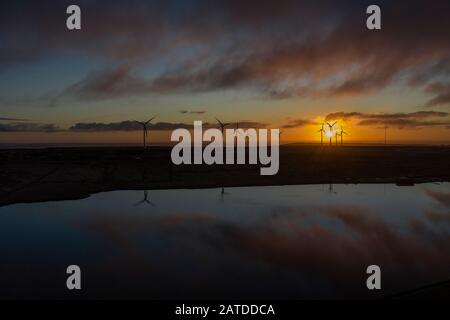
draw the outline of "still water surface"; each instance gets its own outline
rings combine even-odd
[[[375,298],[450,279],[450,183],[400,187],[393,185],[319,185],[252,187],[190,190],[117,191],[98,194],[82,200],[9,205],[0,208],[0,298],[147,298],[151,299],[240,298],[269,299],[334,298]],[[66,267],[73,263],[82,268],[82,292],[70,292],[65,289]],[[382,290],[375,292],[366,290],[366,266],[378,264],[382,271]]]

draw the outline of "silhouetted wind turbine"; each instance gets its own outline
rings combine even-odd
[[[232,123],[222,123],[219,119],[215,118],[216,119],[218,123],[221,128],[222,135],[224,133],[225,127],[230,125]]]
[[[322,123],[321,128],[321,129],[316,132],[320,132],[321,134],[321,145],[323,145],[323,139],[324,127],[324,123]]]
[[[236,157],[237,157],[238,143],[237,143],[238,138],[236,137],[237,138],[233,140],[236,141],[236,143],[234,147],[236,153]],[[239,127],[239,121],[237,121],[236,124],[236,131],[238,134],[242,134],[240,133],[242,132],[238,131]],[[216,118],[217,122],[218,120],[220,124],[220,121]],[[222,135],[223,133],[223,128],[222,130]]]
[[[236,132],[239,132],[237,133],[242,134],[241,132],[237,131],[239,128],[239,121],[237,121],[236,124]],[[224,125],[226,126],[230,124],[228,123],[226,124]],[[223,128],[222,131],[223,133]],[[218,119],[217,121],[219,121]]]
[[[217,121],[221,129],[222,136],[223,136],[225,128],[226,127],[230,125],[232,123],[225,123],[221,122],[218,118],[215,118]],[[225,151],[226,147],[225,143],[224,142],[223,148]]]
[[[281,130],[279,131],[278,132],[278,138],[280,144],[281,136],[284,132],[285,131]]]
[[[343,143],[343,137],[344,133],[346,135],[348,135],[348,133],[344,131],[343,127],[341,125],[341,130],[339,134],[340,134],[341,140],[341,146]]]
[[[332,142],[332,138],[333,126],[338,122],[334,122],[333,124],[331,124],[328,122],[325,123],[328,125],[330,133],[329,140],[331,146]]]
[[[139,124],[143,127],[143,145],[145,149],[146,147],[146,139],[148,135],[148,127],[147,127],[150,122],[155,118],[157,117],[155,116],[145,122],[141,122],[136,120],[134,121]]]

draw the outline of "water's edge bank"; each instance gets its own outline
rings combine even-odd
[[[138,148],[70,148],[22,150],[0,150],[0,178],[3,183],[0,188],[0,206],[12,204],[62,200],[73,200],[85,198],[95,193],[120,190],[184,189],[313,184],[339,184],[388,183],[403,185],[432,182],[450,182],[450,147],[354,147],[348,146],[340,147],[296,146],[280,148],[280,170],[276,176],[260,176],[259,166],[247,165],[208,166],[204,165],[172,165],[170,158],[170,148],[156,147],[145,150]]]

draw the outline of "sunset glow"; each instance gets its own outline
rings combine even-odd
[[[450,0],[345,0],[78,0],[0,1],[0,301],[33,301],[33,309],[48,301],[111,301],[116,305],[134,300],[142,310],[153,319],[278,319],[306,317],[301,301],[435,299],[450,298]]]
[[[245,10],[245,4],[230,6],[225,1],[207,15],[197,17],[194,12],[203,12],[203,2],[187,1],[176,10],[163,9],[151,3],[119,10],[116,6],[104,6],[88,1],[83,8],[89,13],[82,30],[75,32],[60,30],[60,12],[66,12],[62,4],[48,4],[40,12],[32,1],[27,6],[27,12],[37,12],[24,18],[20,5],[9,5],[3,10],[5,17],[0,33],[15,46],[3,48],[2,72],[0,76],[0,143],[139,143],[139,128],[130,126],[129,121],[146,119],[155,114],[159,115],[149,129],[149,142],[164,144],[169,143],[170,131],[180,126],[192,125],[194,119],[212,124],[218,116],[226,122],[249,122],[256,127],[279,128],[283,131],[283,143],[320,143],[320,135],[315,134],[323,121],[337,121],[351,131],[347,142],[379,143],[384,140],[384,126],[389,127],[389,140],[393,143],[450,143],[449,84],[448,62],[449,56],[447,32],[430,32],[435,27],[444,31],[448,19],[440,15],[447,11],[438,4],[432,13],[391,3],[385,3],[384,29],[379,32],[366,32],[361,23],[365,8],[359,1],[345,7],[327,1],[323,7],[304,6],[301,1],[283,5],[267,4],[269,10],[263,6],[254,8],[251,14]],[[415,21],[415,40],[402,36],[411,30],[406,21]],[[35,41],[28,42],[21,32],[32,28]],[[52,38],[51,46],[43,45]],[[126,33],[121,29],[126,24]]]

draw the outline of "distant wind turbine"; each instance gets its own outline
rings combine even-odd
[[[243,134],[239,131],[237,131],[239,128],[239,121],[237,121],[236,124],[236,132],[239,134]],[[226,126],[230,124],[228,124],[228,123],[224,125]]]
[[[222,136],[223,136],[225,129],[225,127],[229,126],[232,123],[225,123],[221,122],[218,118],[215,118],[217,121],[221,129]],[[225,151],[226,146],[225,148],[225,143],[223,147]]]
[[[236,156],[237,156],[238,144],[237,142],[238,140],[237,136],[236,139],[234,139],[236,142],[234,149],[235,149]],[[239,121],[237,121],[236,124],[236,131],[239,135],[243,134],[239,131],[238,132],[239,126]],[[216,117],[216,119],[220,124],[220,122]],[[222,130],[222,135],[223,133],[223,128]]]
[[[328,122],[325,123],[328,125],[330,134],[329,135],[329,142],[331,146],[332,142],[332,135],[334,125],[338,122],[333,122],[335,123],[331,124]]]
[[[281,130],[279,131],[278,132],[278,145],[281,145],[281,136],[284,132],[285,131]]]
[[[222,134],[224,133],[225,127],[229,126],[232,123],[225,123],[221,122],[218,118],[215,118],[217,121],[221,129]]]
[[[348,133],[344,131],[343,127],[341,125],[341,130],[339,134],[341,139],[341,146],[343,143],[343,137],[344,133],[346,135],[348,135]]]
[[[322,129],[320,129],[316,132],[320,132],[321,136],[321,145],[323,145],[323,139],[324,127],[324,123],[322,123],[321,128]]]
[[[145,122],[143,122],[135,120],[134,121],[142,126],[143,130],[143,145],[145,149],[146,147],[146,142],[148,134],[148,125],[152,120],[156,118],[156,116],[153,117]]]

